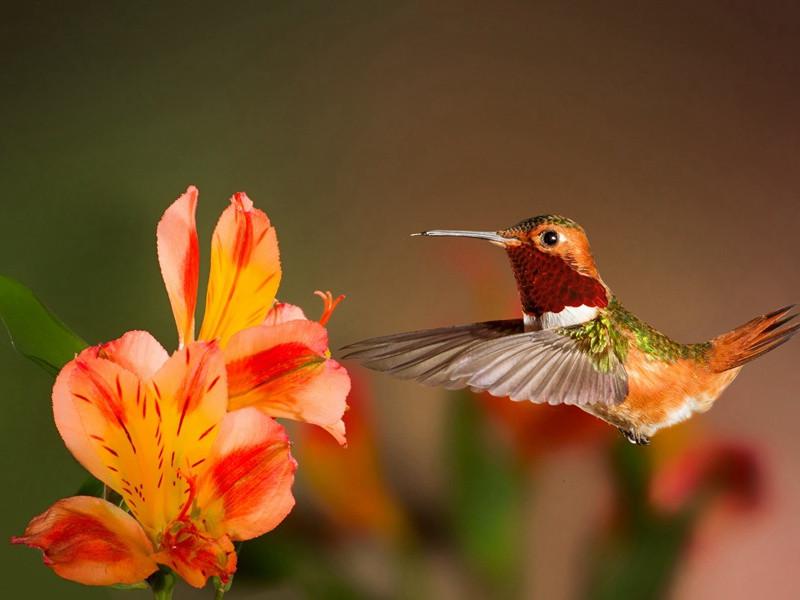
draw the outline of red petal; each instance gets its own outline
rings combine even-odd
[[[157,228],[157,246],[159,262],[178,330],[180,347],[194,340],[194,316],[196,304],[198,281],[199,250],[195,219],[198,190],[191,185],[166,211]]]
[[[259,536],[274,528],[284,519],[294,505],[291,489],[297,464],[289,453],[289,441],[283,428],[271,418],[251,407],[226,414],[221,426],[219,434],[209,457],[209,467],[198,483],[198,505],[202,507],[204,523],[211,534],[228,534],[232,540],[244,540]]]
[[[12,538],[12,544],[23,544],[43,550],[45,564],[50,566],[60,577],[88,585],[132,584],[142,581],[158,568],[152,556],[153,550],[152,545],[136,520],[123,510],[99,498],[80,496],[60,500],[43,513],[31,521],[23,536]]]
[[[228,375],[229,411],[253,405],[272,417],[285,417],[320,425],[333,434],[341,444],[345,442],[342,417],[346,408],[346,398],[350,388],[349,376],[342,366],[327,357],[327,333],[323,327],[312,321],[293,320],[274,326],[259,326],[240,332],[232,338],[225,352]]]

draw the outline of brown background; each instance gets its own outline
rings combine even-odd
[[[285,275],[280,297],[316,309],[311,290],[328,288],[349,295],[330,325],[333,347],[382,333],[501,317],[513,285],[501,251],[472,240],[411,239],[407,234],[427,228],[499,229],[533,215],[555,212],[570,216],[586,227],[603,278],[633,311],[680,341],[705,339],[800,298],[800,11],[790,2],[705,1],[652,3],[360,2],[243,3],[207,11],[193,5],[150,8],[84,2],[81,8],[32,3],[5,9],[1,24],[0,269],[28,283],[60,316],[91,343],[111,339],[132,328],[148,328],[169,346],[175,337],[155,258],[155,224],[166,206],[192,182],[200,187],[200,239],[208,240],[215,220],[232,192],[245,189],[278,227]],[[762,448],[769,473],[769,505],[690,556],[676,589],[678,599],[790,597],[800,589],[800,477],[799,345],[796,341],[747,368],[700,425],[706,434],[748,439]],[[81,472],[56,437],[48,405],[48,381],[4,344],[0,349],[3,518],[0,539],[19,533],[29,517],[72,490]],[[572,452],[547,463],[531,518],[529,590],[538,598],[571,598],[577,589],[583,544],[608,497],[595,457]],[[436,496],[442,485],[437,442],[449,397],[445,393],[381,378],[375,380],[382,446],[394,485],[420,498]],[[34,552],[0,546],[1,560],[12,594],[76,592],[43,569]],[[440,597],[457,597],[464,591],[444,579]]]

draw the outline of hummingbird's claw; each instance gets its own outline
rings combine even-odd
[[[626,430],[620,427],[618,427],[619,430],[630,443],[637,445],[645,446],[649,445],[650,441],[649,437],[637,432],[634,430]]]

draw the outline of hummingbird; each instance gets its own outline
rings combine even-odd
[[[395,334],[361,341],[344,348],[347,358],[360,359],[366,367],[426,385],[457,389],[464,387],[517,401],[574,405],[616,427],[632,443],[646,446],[657,431],[690,418],[694,413],[707,411],[745,364],[788,341],[800,328],[800,323],[793,323],[792,305],[764,314],[729,332],[700,343],[686,344],[677,342],[651,327],[625,308],[600,277],[584,230],[574,220],[554,214],[529,218],[501,231],[431,230],[412,235],[464,237],[486,240],[505,249],[516,281],[523,318],[491,321]]]

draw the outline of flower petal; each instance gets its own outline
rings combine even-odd
[[[300,307],[287,303],[275,303],[267,314],[261,325],[276,325],[287,321],[296,320],[307,320],[306,315]]]
[[[96,356],[110,360],[136,375],[142,381],[149,381],[169,358],[169,354],[149,332],[143,331],[132,331],[126,333],[120,338],[97,347],[98,351]]]
[[[63,368],[56,379],[52,395],[55,423],[64,442],[75,458],[93,475],[113,488],[119,490],[122,484],[118,464],[126,459],[134,460],[133,439],[130,435],[130,413],[134,407],[138,407],[144,398],[144,391],[136,375],[116,363],[98,356],[100,346],[95,346],[85,350]]]
[[[22,544],[41,549],[44,554],[44,562],[60,576],[70,580],[89,585],[133,584],[142,581],[158,568],[152,556],[154,548],[136,520],[123,510],[99,498],[79,496],[60,500],[30,522],[23,536],[12,538],[11,544]]]
[[[171,521],[181,509],[187,490],[186,482],[177,471],[201,473],[203,463],[213,443],[227,404],[225,373],[222,353],[215,343],[193,342],[168,359],[149,383],[145,384],[133,373],[90,349],[67,365],[57,379],[53,396],[56,425],[70,451],[89,471],[121,494],[132,512],[149,533],[157,531]]]
[[[225,355],[228,377],[229,411],[252,405],[272,417],[285,417],[320,425],[329,431],[341,444],[345,443],[342,417],[346,408],[346,398],[350,388],[350,379],[345,369],[336,362],[326,357],[327,345],[327,332],[322,326],[312,321],[292,320],[273,326],[259,326],[240,332],[233,337],[225,350]]]
[[[211,268],[204,317],[199,339],[211,341],[218,338],[223,348],[234,333],[261,323],[272,305],[281,277],[281,271],[276,233],[265,213],[253,207],[252,201],[243,193],[237,193],[231,200],[231,205],[223,213],[217,225],[212,240]]]
[[[180,347],[194,340],[195,311],[198,285],[199,261],[199,250],[195,219],[198,191],[194,186],[190,186],[165,212],[157,228],[157,247],[159,263],[177,326]]]
[[[219,434],[209,457],[209,467],[198,483],[198,506],[202,507],[205,527],[214,535],[228,534],[232,540],[245,540],[259,536],[274,528],[284,519],[294,505],[291,489],[297,464],[289,453],[289,440],[283,428],[271,418],[253,408],[247,408],[227,414],[221,425]]]
[[[155,418],[151,418],[144,430],[152,433],[147,443],[153,454],[150,461],[140,461],[142,486],[147,485],[153,496],[162,498],[163,508],[155,507],[152,519],[156,527],[173,520],[187,492],[186,477],[178,473],[200,475],[206,468],[205,462],[216,437],[227,407],[226,378],[222,352],[217,344],[197,341],[190,344],[173,355],[158,372],[147,386],[148,396],[153,402]]]

